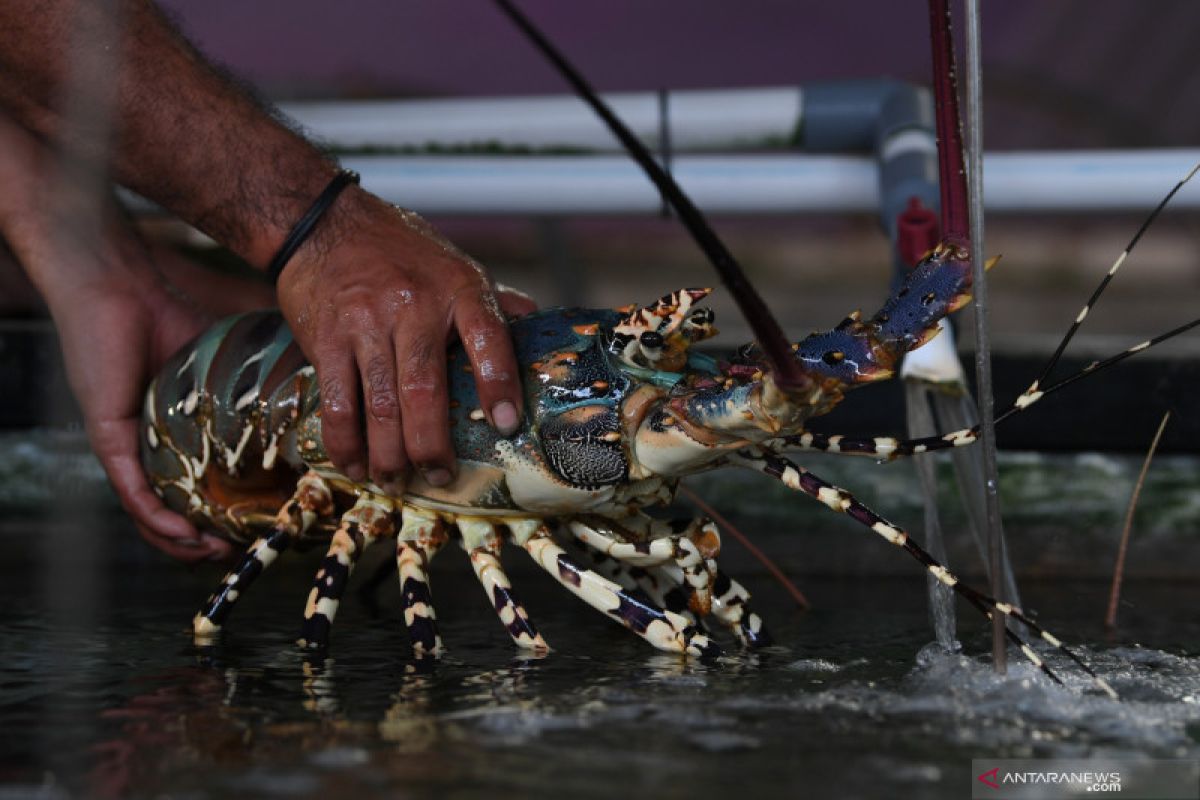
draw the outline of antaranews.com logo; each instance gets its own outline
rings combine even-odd
[[[1190,760],[1036,759],[977,759],[972,761],[972,799],[977,800],[1056,800],[1063,798],[1107,796],[1137,798],[1141,800],[1200,800],[1200,760]]]
[[[990,770],[977,776],[978,780],[993,789],[1000,789],[1004,785],[1050,785],[1066,787],[1077,793],[1081,790],[1088,792],[1121,792],[1121,775],[1120,771],[1110,772],[1067,772],[1047,770],[1007,771],[1002,775],[999,767],[995,767]]]

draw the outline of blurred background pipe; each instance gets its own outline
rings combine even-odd
[[[362,174],[364,186],[388,200],[427,214],[524,215],[658,214],[662,203],[657,192],[635,166],[622,157],[481,156],[347,156],[341,162]],[[1165,186],[1171,186],[1200,159],[1200,149],[994,153],[985,157],[985,204],[989,213],[1106,213],[1144,210],[1158,204]],[[672,171],[700,207],[713,214],[871,213],[880,210],[878,167],[873,157],[818,155],[765,155],[675,156]],[[1200,209],[1200,184],[1190,184],[1174,200],[1168,212]],[[141,201],[136,207],[145,213],[152,207]]]

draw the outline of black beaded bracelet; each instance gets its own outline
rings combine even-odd
[[[325,188],[292,229],[267,267],[267,273],[272,283],[276,283],[282,271],[290,259],[309,236],[323,215],[332,205],[342,191],[351,183],[358,184],[360,180],[359,174],[351,170],[341,169]]]

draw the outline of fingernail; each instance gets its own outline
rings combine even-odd
[[[446,486],[451,480],[451,474],[447,469],[441,468],[431,468],[423,470],[423,475],[426,482],[430,485],[436,487]]]
[[[379,484],[380,486],[389,497],[396,498],[402,497],[405,491],[405,481],[392,472],[383,476]]]
[[[228,548],[226,542],[216,537],[206,534],[201,537],[202,544],[209,550],[206,560],[216,562],[222,561],[226,557]]]
[[[497,430],[504,436],[508,436],[516,432],[519,426],[519,420],[515,406],[512,402],[504,400],[496,403],[491,410],[492,421]]]
[[[360,463],[355,463],[347,466],[343,473],[353,482],[358,483],[365,482],[367,475],[366,467]]]

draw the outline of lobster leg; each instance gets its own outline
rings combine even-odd
[[[642,591],[658,606],[685,617],[692,626],[700,624],[695,616],[688,607],[688,596],[681,586],[682,576],[670,574],[679,571],[664,567],[648,567],[632,566],[595,549],[581,544],[580,549],[590,560],[594,569],[603,576],[619,584],[627,591]]]
[[[510,581],[504,571],[499,558],[501,545],[500,537],[492,524],[480,519],[460,517],[455,521],[462,537],[461,541],[463,549],[467,552],[476,575],[492,603],[502,623],[515,644],[522,649],[547,652],[550,648],[537,630],[524,606],[514,594]]]
[[[297,538],[302,535],[320,518],[331,514],[333,510],[332,495],[327,483],[311,470],[301,477],[293,496],[278,513],[271,532],[252,543],[238,566],[226,575],[217,591],[209,597],[204,607],[193,619],[193,630],[196,637],[204,639],[213,637],[221,628],[236,602],[264,570]]]
[[[711,614],[716,617],[730,629],[745,648],[754,649],[772,645],[773,639],[767,631],[761,617],[747,605],[751,595],[741,584],[718,569],[714,582]]]
[[[394,535],[393,511],[389,502],[364,493],[352,508],[343,515],[316,576],[306,604],[301,632],[296,644],[305,649],[322,650],[327,647],[330,630],[336,615],[339,603],[358,558],[365,547],[380,536]]]
[[[429,563],[448,539],[443,523],[437,516],[408,504],[403,509],[403,521],[397,543],[396,560],[401,591],[403,615],[415,656],[419,659],[428,656],[437,656],[444,650],[437,628],[428,572]]]
[[[716,560],[720,547],[719,533],[714,523],[706,517],[669,522],[673,531],[684,531],[686,535],[677,533],[642,544],[617,541],[617,530],[604,530],[574,519],[570,525],[572,531],[581,542],[637,572],[630,575],[652,599],[676,613],[686,613],[702,617],[712,615],[729,628],[744,646],[754,648],[768,645],[772,641],[759,616],[746,607],[750,596],[745,588],[717,568]],[[656,564],[651,563],[656,547],[663,556],[667,542],[673,547],[672,564],[665,564],[665,557]]]
[[[680,520],[670,523],[657,523],[648,520],[653,528],[656,524],[669,525],[672,532],[666,536],[640,541],[628,541],[619,529],[610,526],[606,520],[590,519],[586,523],[579,519],[569,521],[569,529],[580,542],[633,567],[657,567],[673,563],[681,572],[681,585],[689,609],[700,618],[710,612],[712,598],[711,589],[716,567],[715,559],[720,550],[720,539],[714,524],[706,518]]]
[[[979,426],[940,435],[913,439],[901,439],[890,436],[856,437],[807,431],[803,433],[781,437],[766,444],[767,448],[773,450],[787,450],[810,451],[871,457],[883,460],[890,460],[973,444],[978,439]]]
[[[628,592],[619,585],[580,565],[554,542],[548,529],[539,519],[509,524],[514,542],[526,549],[538,564],[570,591],[593,607],[622,624],[660,650],[698,656],[715,656],[720,654],[720,648],[684,617],[655,606],[643,595]]]
[[[769,453],[743,449],[729,457],[729,463],[756,471],[776,479],[790,489],[808,494],[835,511],[846,514],[861,524],[882,536],[886,541],[903,549],[926,568],[934,577],[953,590],[990,619],[996,611],[1009,615],[1049,645],[1071,659],[1110,697],[1117,698],[1115,691],[1059,640],[1012,605],[1001,602],[966,585],[914,541],[905,530],[881,517],[844,490],[831,484],[785,458]],[[1008,639],[1018,646],[1029,661],[1057,683],[1062,683],[1032,648],[1012,630],[1007,630]]]

